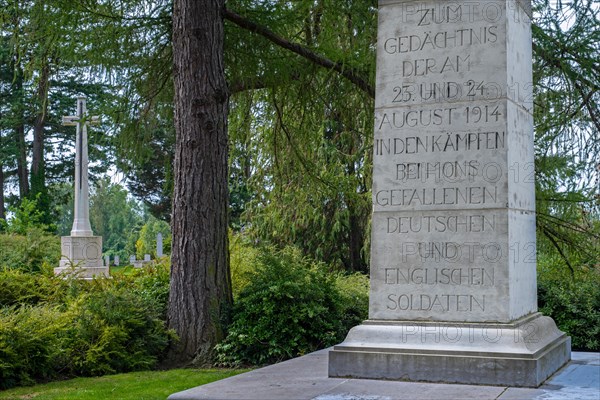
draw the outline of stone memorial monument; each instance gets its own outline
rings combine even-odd
[[[102,237],[93,235],[89,218],[89,205],[87,125],[99,123],[99,116],[90,117],[87,112],[85,97],[79,97],[76,103],[77,115],[63,117],[63,125],[70,126],[76,126],[76,144],[74,194],[74,220],[70,236],[61,237],[61,253],[60,266],[54,269],[55,274],[76,273],[79,278],[90,279],[96,276],[109,276],[109,267],[103,265],[102,252]]]
[[[534,165],[532,101],[532,45],[529,0],[450,1],[446,0],[379,0],[374,148],[372,237],[371,244],[371,283],[369,320],[351,330],[345,341],[329,352],[329,376],[519,386],[538,386],[570,359],[570,338],[557,329],[553,320],[537,312]]]

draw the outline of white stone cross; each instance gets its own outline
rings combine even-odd
[[[89,196],[88,173],[88,154],[87,125],[96,124],[100,124],[100,118],[97,116],[88,117],[86,106],[86,101],[85,97],[78,97],[76,105],[77,109],[77,116],[63,116],[63,125],[68,126],[76,126],[76,147],[75,170],[74,213],[74,219],[71,232],[71,236],[78,237],[91,237],[93,235],[89,218]]]

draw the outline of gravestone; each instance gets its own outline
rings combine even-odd
[[[74,220],[70,236],[61,237],[61,256],[59,267],[54,269],[55,275],[63,274],[76,273],[79,278],[90,279],[96,276],[109,276],[109,267],[103,265],[102,254],[102,237],[93,235],[89,218],[88,154],[87,125],[99,123],[99,117],[87,115],[86,102],[85,97],[79,97],[76,103],[77,115],[63,117],[63,125],[70,126],[76,126],[76,144],[74,194]]]
[[[132,266],[136,261],[136,257],[135,255],[131,255],[129,258],[129,262]]]
[[[111,256],[107,255],[105,257],[105,265],[106,267],[110,267],[110,257]]]
[[[157,258],[159,258],[163,256],[163,238],[162,233],[159,232],[157,235],[156,248],[156,254]]]
[[[117,255],[115,255],[114,260],[114,265],[116,266],[120,266],[120,257]]]
[[[445,0],[380,0],[377,51],[371,257],[371,282],[369,320],[351,330],[343,343],[334,347],[329,356],[329,376],[519,386],[537,386],[570,359],[570,339],[556,328],[553,320],[537,312],[534,165],[532,99],[531,7],[528,0],[449,1]]]
[[[144,257],[144,262],[150,262],[151,260],[151,255],[149,254],[145,254]]]

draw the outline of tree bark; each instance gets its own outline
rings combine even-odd
[[[4,173],[4,164],[3,166],[2,161],[0,158],[0,219],[5,219],[5,207],[4,186],[4,182],[5,178]],[[3,146],[2,139],[2,133],[0,129],[0,148],[1,150]],[[2,112],[0,109],[0,122],[2,119]],[[1,232],[1,228],[0,226],[0,230]]]
[[[357,213],[357,210],[354,204],[348,204],[349,208],[349,238],[350,266],[351,272],[360,272],[367,273],[368,271],[367,266],[360,253],[364,243],[364,224]]]
[[[21,120],[15,128],[15,136],[17,151],[17,172],[19,184],[19,193],[21,200],[29,194],[28,169],[27,162],[27,146],[25,140],[25,128],[24,124]]]
[[[15,108],[15,113],[19,116],[18,121],[14,127],[15,135],[17,171],[19,186],[19,194],[21,199],[25,198],[29,192],[29,185],[27,159],[27,145],[25,139],[25,123],[23,83],[23,72],[18,65],[16,68],[16,74],[13,92],[17,97],[17,104]]]
[[[38,108],[33,128],[33,142],[32,153],[31,176],[31,192],[34,195],[45,191],[44,145],[44,128],[46,120],[50,70],[49,62],[45,62],[41,70],[40,74],[37,91]]]
[[[227,133],[228,91],[225,79],[223,55],[224,29],[223,16],[224,0],[175,0],[173,16],[173,56],[174,62],[176,151],[175,158],[172,226],[173,240],[168,322],[179,336],[179,342],[172,348],[169,359],[170,364],[206,364],[211,361],[214,345],[225,336],[222,321],[224,313],[232,302],[228,247],[228,148]]]
[[[5,209],[4,190],[4,175],[3,166],[4,165],[0,164],[0,219],[5,219],[6,214],[5,213]]]

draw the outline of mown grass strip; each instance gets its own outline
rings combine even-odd
[[[187,369],[175,369],[166,371],[144,371],[90,378],[77,378],[69,380],[12,389],[0,392],[0,400],[95,400],[104,399],[127,400],[163,400],[173,393],[236,375],[248,370],[236,370],[214,369],[209,370]]]

